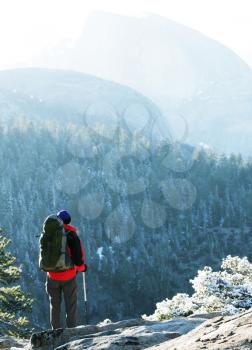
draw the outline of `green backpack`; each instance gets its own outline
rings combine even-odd
[[[65,231],[63,221],[55,215],[50,215],[44,220],[43,227],[39,242],[40,242],[40,249],[39,266],[41,270],[55,272],[64,271],[74,267],[74,265],[69,255],[69,251],[67,241],[67,234]]]

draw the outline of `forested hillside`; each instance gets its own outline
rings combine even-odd
[[[64,208],[72,213],[73,225],[77,226],[84,245],[89,270],[87,275],[90,318],[93,322],[109,317],[115,320],[126,317],[152,313],[156,302],[180,292],[190,292],[189,279],[196,275],[197,270],[207,265],[219,268],[223,257],[229,254],[249,257],[252,261],[251,245],[252,197],[252,164],[243,162],[240,156],[216,157],[213,153],[202,150],[197,152],[189,146],[168,143],[154,144],[126,130],[118,129],[113,140],[104,137],[85,126],[76,128],[72,125],[65,126],[54,123],[45,123],[23,119],[22,123],[13,123],[0,129],[0,164],[1,170],[0,191],[1,195],[0,210],[1,214],[0,225],[13,242],[12,249],[22,267],[22,285],[35,299],[33,316],[33,323],[42,326],[48,326],[48,304],[44,289],[45,273],[38,271],[38,238],[44,218],[49,214]],[[84,298],[79,287],[80,309]],[[80,311],[80,321],[84,322],[84,315]]]

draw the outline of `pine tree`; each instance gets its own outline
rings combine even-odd
[[[28,323],[27,317],[21,315],[24,312],[30,312],[33,300],[28,295],[22,291],[21,286],[16,283],[20,277],[20,268],[15,265],[16,258],[9,252],[5,250],[11,241],[2,235],[0,235],[0,333],[23,337],[29,336],[30,332],[28,328],[27,329]],[[1,228],[0,232],[2,232]]]

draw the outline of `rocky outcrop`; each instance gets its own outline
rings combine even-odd
[[[15,339],[14,337],[8,336],[4,336],[0,337],[0,349],[3,350],[17,350],[26,348],[30,348],[29,347],[28,341],[27,341],[20,339]]]
[[[162,343],[180,336],[188,332],[196,327],[203,322],[203,319],[188,319],[187,318],[160,322],[155,322],[145,321],[141,319],[135,319],[117,322],[99,326],[82,326],[71,329],[61,329],[52,331],[48,331],[32,334],[30,349],[43,350],[72,350],[91,349],[89,350],[107,349],[114,350],[125,349],[129,350],[134,349],[144,349]]]
[[[198,350],[202,349],[217,350],[247,350],[252,349],[252,311],[248,311],[239,315],[231,316],[219,316],[212,318],[208,318],[216,314],[201,315],[185,318],[181,318],[165,321],[148,321],[141,319],[133,319],[112,323],[105,322],[101,324],[95,325],[80,326],[72,329],[66,329],[50,330],[33,334],[29,343],[14,340],[13,338],[7,337],[0,338],[0,349],[7,349],[16,350],[20,349],[35,350],[80,350],[84,349],[95,350],[139,350],[143,349],[154,350]]]
[[[157,346],[150,347],[149,350],[181,350],[185,349],[190,350],[208,349],[215,350],[222,350],[227,349],[238,350],[247,350],[252,349],[252,310],[239,315],[226,317],[220,316],[209,320],[190,332],[178,338],[179,339],[164,342]]]

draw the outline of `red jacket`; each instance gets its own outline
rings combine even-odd
[[[75,265],[74,268],[65,271],[57,272],[49,272],[47,273],[50,278],[54,280],[65,281],[69,280],[75,277],[78,271],[82,272],[85,271],[84,261],[84,257],[85,257],[81,242],[77,234],[77,229],[70,225],[68,225],[64,224],[64,227],[68,235],[67,234],[68,244],[69,254],[73,261]]]

